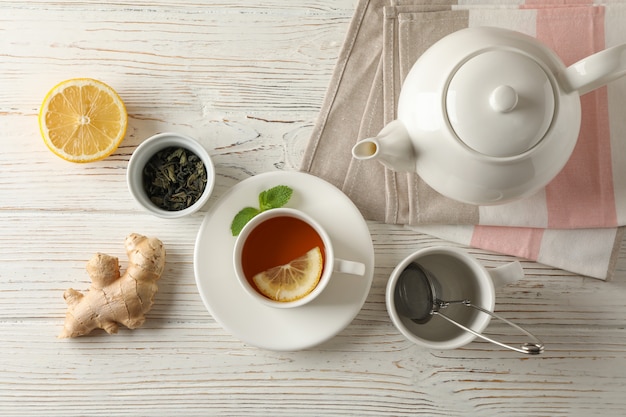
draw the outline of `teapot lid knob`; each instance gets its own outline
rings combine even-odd
[[[500,85],[494,89],[489,98],[489,102],[493,110],[502,113],[507,113],[515,109],[515,108],[518,103],[518,95],[515,89],[508,85]]]
[[[484,155],[496,157],[510,157],[524,153],[539,143],[545,136],[552,122],[556,105],[555,95],[550,78],[539,64],[526,54],[508,49],[490,49],[471,57],[457,69],[451,78],[444,96],[446,115],[451,126],[458,139],[470,148]]]

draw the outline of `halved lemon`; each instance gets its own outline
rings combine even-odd
[[[125,136],[127,125],[127,114],[125,106],[118,94],[109,86],[98,80],[87,78],[76,78],[61,82],[53,88],[45,97],[39,112],[39,123],[42,136],[44,141],[50,150],[63,159],[73,162],[89,162],[103,159],[115,151]]]
[[[285,302],[298,300],[311,292],[317,285],[320,279],[322,273],[323,265],[322,253],[319,247],[315,247],[302,256],[298,257],[287,264],[275,267],[263,272],[256,274],[253,278],[254,283],[262,294],[271,299],[277,301]]]

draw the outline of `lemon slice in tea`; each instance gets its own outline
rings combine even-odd
[[[127,126],[127,113],[124,103],[113,89],[100,81],[87,78],[76,78],[61,82],[46,95],[39,111],[39,123],[42,136],[44,141],[50,150],[63,159],[73,162],[89,162],[99,160],[108,156],[116,150],[125,135]]]
[[[315,247],[302,256],[299,257],[284,265],[278,266],[257,274],[253,277],[253,281],[261,293],[272,300],[283,302],[294,301],[304,297],[316,287],[321,277],[323,266],[323,260],[321,251],[319,247]]]

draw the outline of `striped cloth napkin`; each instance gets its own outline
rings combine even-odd
[[[472,1],[360,0],[356,9],[318,120],[304,156],[301,169],[325,179],[343,190],[355,203],[367,219],[405,225],[417,231],[469,246],[517,256],[595,278],[608,279],[613,273],[626,222],[626,113],[626,77],[582,96],[582,126],[574,153],[561,173],[539,193],[523,200],[496,206],[475,206],[453,201],[435,192],[416,175],[391,171],[376,161],[359,161],[352,158],[350,149],[359,140],[376,135],[385,124],[395,119],[397,98],[404,78],[417,58],[436,41],[448,34],[467,27],[480,26],[497,26],[516,30],[537,38],[555,51],[567,65],[608,47],[626,42],[626,6],[618,2],[595,4],[591,1]]]

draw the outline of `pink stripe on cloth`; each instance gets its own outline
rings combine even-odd
[[[589,5],[593,5],[593,0],[526,0],[525,5],[522,5],[521,8],[532,8],[549,7],[570,6]]]
[[[544,229],[534,228],[506,227],[494,226],[475,226],[470,243],[471,246],[524,258],[531,260],[537,260],[539,256]]]
[[[607,89],[603,87],[581,97],[582,117],[581,129],[577,144],[570,159],[562,171],[546,188],[546,198],[549,228],[578,228],[609,227],[618,225],[613,187]],[[573,7],[569,7],[537,8],[536,37],[556,51],[567,66],[581,59],[605,48],[604,23],[604,7]],[[576,27],[572,28],[572,22],[577,22]]]

